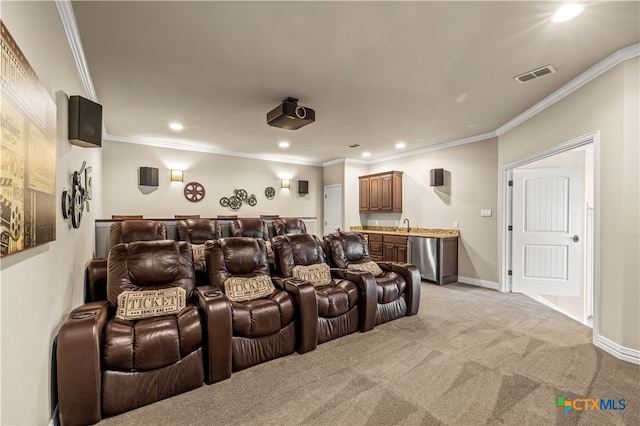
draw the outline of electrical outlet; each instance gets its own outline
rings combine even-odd
[[[458,221],[454,221],[453,224],[453,228],[455,229],[459,229],[459,223]]]
[[[490,209],[481,209],[481,217],[491,217],[492,215],[492,210]]]

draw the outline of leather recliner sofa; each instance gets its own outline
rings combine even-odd
[[[104,416],[115,415],[201,386],[205,380],[204,373],[211,368],[213,362],[207,349],[211,338],[203,330],[202,324],[207,322],[211,311],[210,298],[195,289],[192,251],[188,243],[169,240],[119,243],[109,251],[108,263],[107,300],[88,303],[74,309],[63,323],[58,335],[57,352],[58,395],[61,422],[65,425],[89,424],[97,422]],[[148,308],[158,301],[154,293],[169,291],[175,298],[175,303],[182,294],[184,307],[177,306],[174,313],[155,312],[149,316]],[[130,306],[140,308],[132,313],[143,315],[131,317],[125,315]],[[121,296],[132,297],[128,300],[120,300]],[[145,296],[153,299],[146,302]]]
[[[315,288],[318,315],[316,340],[318,344],[341,337],[359,330],[363,332],[373,329],[375,325],[376,301],[376,282],[370,274],[335,270],[331,272],[326,260],[323,243],[314,235],[304,233],[277,236],[272,239],[275,257],[276,274],[288,278],[296,276],[300,269],[307,272]],[[300,277],[304,276],[305,272],[301,272]]]
[[[233,371],[241,370],[260,363],[290,354],[296,351],[303,353],[315,348],[315,342],[310,338],[317,325],[315,293],[311,283],[293,279],[271,280],[264,240],[247,237],[234,237],[209,241],[205,244],[210,286],[199,287],[206,294],[218,294],[213,297],[211,322],[206,325],[216,334],[215,345],[210,348],[212,356],[216,361],[209,378],[212,382],[222,380],[230,376]],[[273,292],[249,300],[231,301],[227,281],[235,279],[262,280],[266,277],[273,285]]]
[[[145,241],[162,240],[167,238],[167,231],[166,226],[163,222],[146,219],[133,219],[114,222],[110,225],[110,249],[120,243],[128,243],[136,241]],[[106,300],[107,262],[107,258],[100,258],[96,259],[92,259],[87,266],[85,276],[85,302],[89,302],[102,300]]]
[[[303,220],[295,218],[280,218],[272,220],[272,225],[275,236],[291,234],[307,233],[306,226]]]
[[[196,285],[208,285],[208,275],[206,267],[204,243],[207,241],[222,238],[222,231],[219,222],[215,220],[195,218],[176,221],[176,231],[178,241],[186,241],[190,243],[193,250],[194,258],[194,264],[196,276]]]
[[[329,262],[332,266],[343,269],[357,269],[368,270],[376,265],[381,269],[374,273],[376,283],[377,293],[376,325],[384,323],[401,317],[414,315],[418,313],[420,298],[420,275],[416,266],[408,263],[392,262],[372,262],[369,254],[367,241],[362,234],[355,232],[345,232],[341,231],[323,236]]]

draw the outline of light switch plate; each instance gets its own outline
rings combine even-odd
[[[481,217],[491,217],[492,215],[492,210],[490,209],[481,209]]]

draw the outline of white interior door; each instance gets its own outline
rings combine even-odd
[[[338,184],[334,185],[328,185],[324,187],[324,235],[335,232],[342,229],[342,212],[343,208],[342,203],[342,185]]]
[[[513,221],[512,244],[512,291],[521,293],[572,296],[580,296],[582,264],[582,214],[584,198],[581,169],[550,168],[548,169],[521,169],[513,171]]]

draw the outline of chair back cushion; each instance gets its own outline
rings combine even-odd
[[[141,219],[137,220],[127,220],[112,223],[110,227],[110,248],[120,243],[128,243],[136,241],[149,241],[166,239],[167,232],[166,225],[162,222],[146,219]]]
[[[274,251],[274,255],[276,270],[277,274],[285,277],[289,277],[293,276],[293,268],[296,266],[307,266],[317,264],[326,263],[326,257],[322,243],[317,236],[311,234],[301,233],[276,236],[272,240],[272,247]]]
[[[177,287],[185,288],[187,300],[190,300],[195,286],[194,276],[193,255],[189,243],[170,240],[160,240],[158,241],[140,241],[129,243],[121,243],[111,249],[108,257],[107,296],[110,304],[114,309],[117,305],[118,295],[124,291],[132,291],[153,290]]]
[[[185,219],[176,222],[176,226],[177,236],[179,241],[186,241],[192,244],[203,244],[207,241],[221,238],[222,234],[221,227],[218,221],[207,219]]]
[[[306,226],[303,220],[295,218],[283,218],[279,219],[274,219],[272,222],[273,229],[276,236],[280,235],[306,233]]]
[[[269,233],[266,221],[259,219],[235,219],[230,222],[230,231],[232,236],[236,237],[240,237],[261,238],[265,240],[269,240]]]
[[[267,256],[267,252],[264,240],[258,238],[242,237],[231,237],[205,242],[206,261],[208,265],[209,277],[211,285],[224,289],[224,284],[227,279],[233,276],[247,277],[248,278],[258,275],[269,275],[269,268]]]
[[[340,231],[324,236],[325,246],[330,265],[340,268],[349,268],[349,264],[355,264],[369,262],[371,261],[366,240],[362,234],[355,232],[344,232]]]

